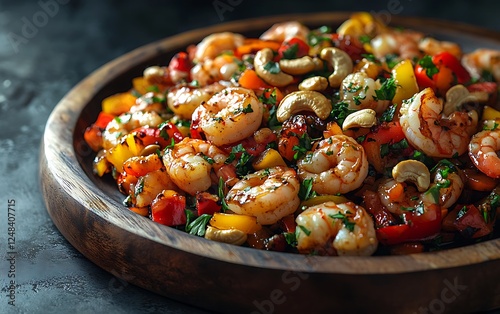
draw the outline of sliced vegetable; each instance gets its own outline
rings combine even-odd
[[[187,220],[185,212],[186,204],[186,200],[184,196],[175,191],[171,190],[165,190],[157,196],[153,201],[151,205],[151,219],[154,221],[164,225],[170,226],[185,225]]]
[[[210,225],[216,228],[221,229],[235,229],[240,230],[248,234],[253,233],[261,229],[261,225],[257,223],[256,218],[252,216],[235,214],[221,213],[214,213],[214,214],[210,221]]]

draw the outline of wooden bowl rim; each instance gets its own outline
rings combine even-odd
[[[142,46],[102,66],[76,85],[55,107],[47,122],[43,139],[42,153],[52,174],[59,183],[62,190],[53,193],[67,193],[92,214],[131,233],[141,236],[147,241],[154,241],[176,249],[215,260],[260,268],[279,269],[300,272],[370,275],[404,273],[457,267],[500,259],[500,238],[468,246],[442,251],[401,256],[339,257],[308,256],[296,254],[262,251],[210,241],[158,224],[124,209],[122,205],[118,203],[96,187],[83,170],[77,159],[74,144],[74,136],[75,126],[82,111],[99,90],[124,73],[131,67],[173,49],[178,49],[197,42],[205,35],[222,31],[245,32],[249,30],[263,30],[276,22],[291,20],[297,20],[310,25],[327,24],[334,25],[347,19],[352,12],[330,12],[321,13],[286,15],[244,20],[215,25],[203,29],[189,31]],[[416,28],[426,27],[455,32],[462,32],[492,41],[495,45],[499,44],[500,33],[463,24],[457,24],[439,20],[393,16],[390,24]],[[98,192],[93,194],[88,191]]]

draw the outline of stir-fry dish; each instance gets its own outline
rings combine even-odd
[[[266,250],[319,255],[368,255],[409,254],[465,245],[495,237],[495,223],[500,196],[500,103],[498,98],[500,77],[500,51],[481,49],[469,51],[455,43],[441,40],[417,31],[385,25],[369,14],[361,12],[353,15],[336,29],[326,26],[313,29],[294,21],[275,24],[257,39],[230,32],[215,33],[177,53],[163,64],[145,68],[143,76],[133,79],[131,90],[106,97],[96,121],[85,130],[84,139],[97,154],[92,165],[97,176],[112,176],[124,197],[124,208],[157,222],[209,240]]]

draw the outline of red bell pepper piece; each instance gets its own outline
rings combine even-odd
[[[291,39],[284,41],[278,50],[278,55],[280,59],[291,59],[300,58],[304,56],[308,55],[310,48],[308,44],[301,39],[296,37],[291,38]]]
[[[151,219],[154,221],[164,225],[171,226],[183,225],[187,223],[187,218],[185,212],[186,205],[186,201],[185,197],[172,190],[165,190],[154,199],[151,205]]]
[[[193,65],[190,59],[188,54],[185,52],[179,52],[172,58],[168,66],[168,70],[173,71],[190,72],[191,69]]]
[[[205,214],[213,215],[216,212],[220,212],[221,210],[221,205],[217,196],[209,193],[207,192],[198,192],[196,195],[196,205],[198,216]]]
[[[454,223],[454,225],[459,232],[463,235],[468,238],[479,238],[489,234],[493,231],[493,225],[490,223],[487,224],[479,210],[476,206],[471,204],[471,205],[462,206]]]
[[[401,243],[419,241],[429,239],[435,236],[440,232],[441,226],[441,210],[439,206],[433,204],[427,206],[426,210],[423,214],[419,214],[413,211],[411,212],[405,212],[403,215],[406,222],[405,224],[390,226],[377,229],[377,237],[382,244],[387,245],[392,245]]]

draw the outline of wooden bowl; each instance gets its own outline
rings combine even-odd
[[[167,63],[174,53],[214,32],[231,31],[255,37],[277,21],[298,20],[313,28],[323,25],[337,26],[349,17],[350,13],[321,13],[316,14],[273,17],[223,24],[181,34],[139,48],[101,67],[71,90],[58,104],[48,120],[42,143],[40,161],[40,181],[48,212],[58,229],[71,244],[94,263],[116,276],[153,292],[203,308],[220,312],[285,313],[366,312],[415,312],[419,311],[464,312],[487,310],[500,307],[500,238],[465,247],[436,252],[401,256],[351,257],[323,257],[263,251],[213,242],[155,223],[128,210],[121,203],[123,198],[112,181],[96,178],[92,173],[91,161],[94,155],[83,141],[83,130],[96,119],[103,98],[114,93],[128,90],[134,77],[139,76],[146,66]],[[416,29],[438,37],[459,42],[466,51],[478,47],[500,48],[499,34],[467,26],[432,20],[392,17],[391,24]]]

